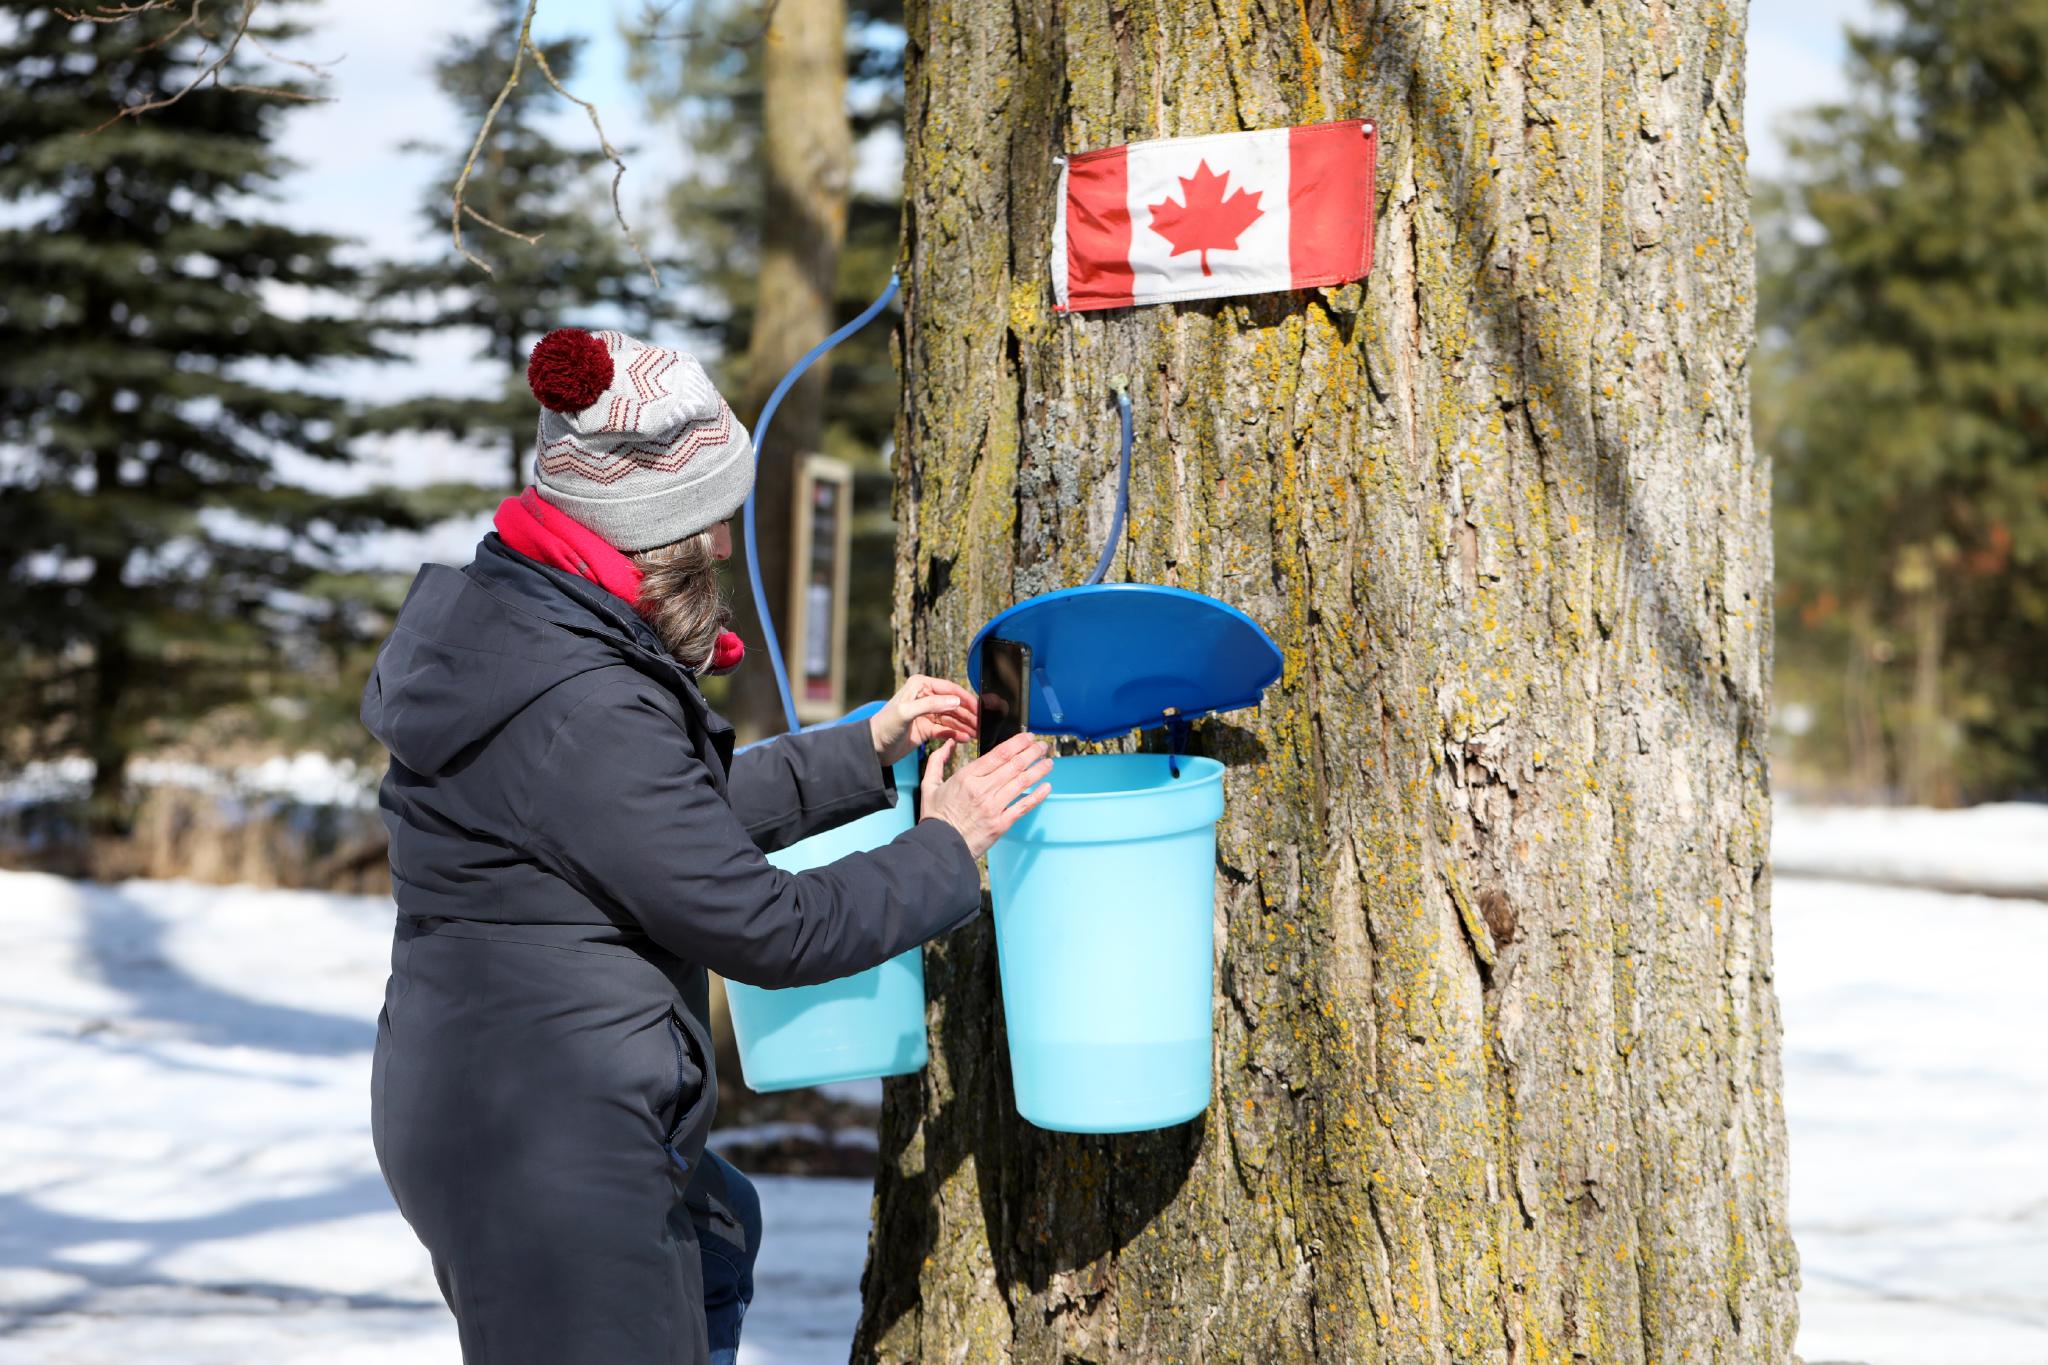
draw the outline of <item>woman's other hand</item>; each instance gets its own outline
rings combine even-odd
[[[979,699],[965,687],[947,680],[918,675],[910,677],[894,696],[868,720],[874,748],[884,768],[893,765],[917,746],[943,739],[967,744],[976,738],[979,716]]]
[[[941,819],[957,828],[974,857],[981,857],[1006,831],[1052,792],[1047,779],[1053,766],[1046,743],[1027,733],[1017,735],[971,762],[949,779],[943,775],[955,743],[950,737],[929,757],[922,782],[922,819]]]

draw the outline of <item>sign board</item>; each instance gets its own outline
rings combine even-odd
[[[799,719],[806,723],[839,718],[843,711],[853,484],[851,465],[831,457],[811,453],[801,460],[794,488],[787,662]]]

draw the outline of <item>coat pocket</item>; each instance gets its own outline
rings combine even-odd
[[[701,1147],[703,1121],[716,1096],[715,1065],[709,1040],[702,1038],[691,1019],[671,1006],[666,1023],[674,1050],[675,1068],[674,1094],[665,1110],[668,1118],[663,1144],[677,1167],[687,1172]]]

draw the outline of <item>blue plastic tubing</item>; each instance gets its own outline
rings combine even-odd
[[[743,536],[752,597],[763,634],[763,645],[773,672],[789,732],[800,729],[786,666],[761,577],[756,532],[756,499],[751,490],[743,506]],[[893,273],[885,290],[866,310],[811,349],[780,380],[764,406],[752,432],[758,466],[774,416],[788,391],[817,359],[868,324],[883,311],[899,290],[900,277]]]
[[[1100,583],[1110,568],[1120,544],[1127,513],[1133,436],[1132,408],[1128,391],[1119,379],[1117,393],[1120,416],[1120,464],[1119,487],[1110,531],[1103,551],[1095,567],[1084,582],[1089,585]]]
[[[762,630],[764,649],[774,676],[789,733],[800,728],[789,677],[760,572],[756,528],[756,498],[751,490],[743,506],[743,537],[751,594]],[[788,391],[816,360],[868,324],[884,310],[900,289],[900,277],[893,273],[883,293],[860,314],[811,349],[779,381],[762,410],[752,433],[758,466],[773,419]],[[1117,390],[1120,424],[1119,484],[1111,529],[1100,558],[1085,582],[1092,585],[1102,581],[1112,564],[1121,540],[1127,514],[1133,439],[1133,415],[1129,393],[1119,379]]]

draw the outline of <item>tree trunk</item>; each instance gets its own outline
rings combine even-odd
[[[932,1064],[888,1087],[859,1360],[1789,1361],[1797,1261],[1786,1223],[1786,1154],[1768,912],[1769,474],[1750,443],[1748,380],[1755,289],[1741,117],[1745,7],[1644,0],[1328,0],[1231,10],[1133,0],[914,0],[908,7],[906,388],[897,461],[899,664],[959,676],[973,630],[1011,601],[1081,581],[1109,525],[1114,477],[1113,375],[1131,377],[1139,432],[1123,573],[1217,595],[1264,623],[1284,649],[1286,671],[1259,709],[1202,722],[1193,745],[1230,767],[1219,841],[1215,1098],[1203,1120],[1163,1133],[1084,1139],[1030,1129],[1013,1110],[987,918],[927,950]],[[1059,151],[1354,116],[1379,122],[1378,261],[1364,286],[1060,318],[1052,312],[1047,261]]]
[[[125,771],[132,751],[125,714],[133,682],[133,659],[128,645],[119,582],[121,561],[102,557],[96,560],[90,596],[98,624],[92,649],[93,666],[91,698],[82,715],[85,750],[94,770],[86,805],[87,834],[102,838],[122,835],[129,821]]]
[[[1903,755],[1901,786],[1907,799],[1917,804],[1944,805],[1953,803],[1955,792],[1949,756],[1949,721],[1942,690],[1946,617],[1945,605],[1937,588],[1932,583],[1910,595],[1904,614],[1913,644],[1913,668],[1900,747]]]
[[[853,160],[850,125],[845,106],[845,0],[781,0],[773,8],[762,57],[763,129],[761,151],[764,186],[761,261],[741,412],[754,421],[784,371],[834,328],[836,268],[845,233]],[[777,416],[771,444],[763,449],[756,482],[757,536],[763,582],[770,608],[786,631],[794,457],[818,445],[829,362],[822,358],[788,394]],[[728,710],[745,738],[776,733],[785,727],[778,698],[764,674],[753,686],[733,689]],[[739,592],[734,605],[741,635],[757,644],[762,640],[749,595]],[[786,657],[797,643],[784,639]]]
[[[1862,800],[1883,799],[1895,790],[1891,777],[1890,751],[1885,732],[1883,694],[1885,680],[1879,671],[1878,649],[1880,638],[1868,599],[1859,599],[1851,611],[1849,640],[1844,668],[1843,710],[1848,742],[1848,767],[1850,790]]]
[[[127,556],[125,547],[104,545],[91,557],[92,573],[84,593],[92,662],[90,698],[80,717],[86,753],[94,768],[85,811],[89,843],[124,835],[128,822],[126,771],[133,745],[127,713],[135,677],[129,630],[134,612],[123,577]],[[123,429],[110,384],[90,384],[86,401],[91,405],[102,444],[93,454],[93,493],[114,502],[123,495],[123,448],[104,434]],[[121,335],[112,301],[94,290],[86,305],[103,321],[103,336]]]

